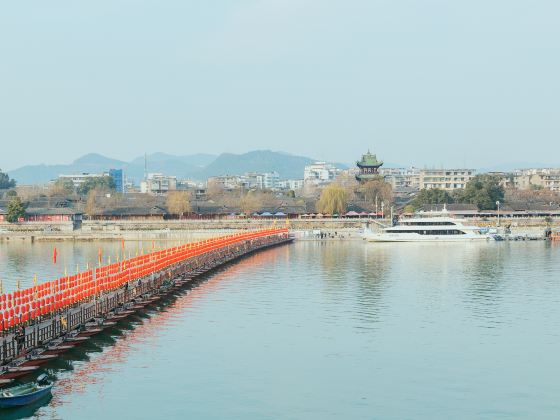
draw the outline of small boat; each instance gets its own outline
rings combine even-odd
[[[121,311],[120,310],[119,314],[130,315],[134,313],[135,312],[134,310],[126,309]]]
[[[26,360],[19,366],[38,366],[47,363],[52,360],[56,359],[57,355],[51,355],[42,353],[40,353],[35,354],[31,354],[26,357]]]
[[[77,333],[76,337],[89,337],[93,335],[97,334],[103,331],[104,328],[96,326],[97,327],[87,327],[86,329],[82,330]]]
[[[117,314],[111,315],[106,319],[110,322],[115,322],[123,319],[127,317],[128,315],[129,314],[124,314],[121,313]]]
[[[0,408],[5,408],[18,407],[30,404],[46,396],[51,394],[53,384],[48,379],[46,374],[43,374],[38,377],[36,382],[19,385],[7,388],[0,392]]]
[[[0,372],[0,379],[13,379],[25,376],[35,371],[40,368],[37,366],[19,366],[15,365],[13,366],[7,365],[9,366],[4,366]]]
[[[99,318],[95,318],[91,321],[86,323],[85,326],[86,329],[98,328],[103,330],[107,328],[112,327],[116,325],[116,322],[112,321],[108,321],[107,319],[100,317]]]
[[[40,354],[45,355],[57,355],[65,352],[72,349],[75,346],[71,345],[65,344],[64,345],[62,341],[58,344],[50,344],[45,347],[45,350]]]
[[[13,379],[0,379],[0,387],[6,386],[7,385],[13,382]]]
[[[67,344],[70,345],[74,345],[74,346],[82,343],[90,339],[88,338],[90,337],[83,337],[85,336],[80,337],[76,335],[72,335],[70,336],[66,336],[64,340],[66,345]]]

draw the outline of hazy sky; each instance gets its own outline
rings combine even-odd
[[[61,1],[4,1],[0,7],[0,167],[9,170],[28,163],[67,163],[91,150],[125,160],[150,152],[160,151],[174,154],[240,152],[256,149],[273,149],[334,161],[352,161],[369,148],[388,162],[422,165],[453,165],[483,167],[508,162],[538,162],[560,165],[560,1],[476,0],[198,0],[131,0]]]

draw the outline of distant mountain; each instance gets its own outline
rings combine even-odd
[[[204,168],[218,157],[216,155],[206,154],[198,154],[179,156],[172,155],[164,153],[155,153],[147,156],[147,168],[149,173],[163,173],[169,175],[174,175],[180,178],[193,178],[194,175],[204,169]],[[137,181],[143,179],[145,168],[145,157],[142,156],[135,159],[124,168],[129,178],[133,178]]]
[[[212,176],[242,174],[246,172],[278,172],[282,178],[302,178],[305,165],[306,166],[316,161],[314,159],[266,150],[259,150],[238,155],[229,153],[224,153],[219,156],[200,173],[205,179]]]
[[[95,153],[90,153],[77,159],[69,165],[33,165],[25,166],[9,172],[10,177],[14,178],[20,184],[44,184],[57,177],[61,174],[84,173],[101,173],[107,171],[111,168],[120,168],[126,165],[126,162],[109,158]]]
[[[106,166],[117,167],[128,164],[126,162],[109,158],[99,154],[93,153],[89,153],[75,160],[72,165],[82,167],[92,166],[93,167],[102,167]]]
[[[206,166],[216,159],[218,155],[208,154],[204,154],[200,153],[191,155],[177,156],[164,153],[155,153],[147,156],[148,165],[156,163],[167,162],[180,162],[191,166],[195,166],[202,167]],[[133,160],[130,164],[135,165],[144,165],[145,156],[140,156]]]
[[[168,175],[174,175],[179,178],[203,181],[212,176],[243,174],[247,172],[277,171],[283,179],[293,178],[298,179],[302,178],[305,166],[316,161],[311,158],[267,150],[259,150],[241,154],[224,153],[218,156],[207,154],[198,154],[178,156],[162,153],[155,153],[147,156],[147,162],[148,172],[159,172]],[[137,183],[144,177],[145,165],[144,156],[138,157],[130,162],[125,162],[94,153],[90,153],[77,159],[69,165],[39,165],[25,166],[9,172],[10,177],[16,179],[19,184],[43,184],[57,178],[60,174],[83,173],[101,173],[113,168],[124,170],[127,177],[134,179]],[[346,164],[335,164],[338,168],[347,168]]]

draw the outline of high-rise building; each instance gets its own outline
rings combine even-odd
[[[109,171],[109,175],[113,180],[115,184],[115,190],[120,193],[124,193],[125,191],[125,184],[124,173],[122,169],[110,169]]]

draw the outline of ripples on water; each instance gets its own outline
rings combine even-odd
[[[159,311],[153,310],[70,354],[50,368],[59,377],[53,400],[34,412],[37,418],[79,419],[113,417],[145,419],[158,418],[250,419],[403,418],[560,418],[558,366],[560,310],[559,263],[560,249],[547,243],[422,244],[378,244],[323,242],[301,242],[259,253],[216,272]],[[27,270],[35,269],[27,259]]]

